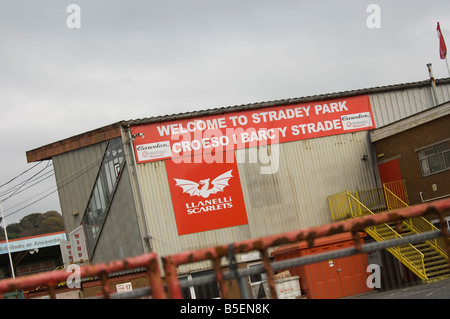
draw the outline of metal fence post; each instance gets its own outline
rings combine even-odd
[[[177,268],[171,257],[170,256],[168,257],[162,257],[163,265],[166,278],[166,282],[169,295],[169,298],[176,299],[182,299],[182,294],[177,275]]]

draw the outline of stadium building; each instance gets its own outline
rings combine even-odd
[[[52,160],[67,234],[82,225],[85,235],[90,263],[103,262],[154,251],[161,256],[285,232],[329,223],[334,220],[330,196],[347,190],[354,191],[380,188],[385,183],[401,181],[408,205],[443,197],[450,193],[450,151],[450,78],[446,78],[310,96],[226,107],[164,116],[151,117],[114,123],[28,151],[27,162]],[[179,268],[180,276],[194,276],[210,266],[205,263],[197,263]],[[240,255],[238,261],[247,266],[259,261],[258,254]]]

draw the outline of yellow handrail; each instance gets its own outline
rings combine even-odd
[[[343,192],[328,196],[328,199],[333,222],[336,221],[340,220],[344,220],[352,217],[352,210],[350,205],[349,205],[347,192]]]
[[[413,228],[416,232],[437,231],[438,229],[426,219],[422,217],[417,218],[409,219],[409,226]],[[446,252],[445,240],[441,237],[433,239],[428,240],[441,254],[448,259],[448,256]],[[405,208],[410,206],[406,203],[388,188],[384,186],[385,192],[389,193],[398,201],[404,205]]]
[[[410,265],[412,267],[408,267],[414,272],[422,279],[427,279],[424,258],[425,260],[424,254],[411,244],[409,243],[401,246],[391,247],[389,250],[393,251],[395,255],[403,261],[406,265]],[[403,238],[397,231],[387,224],[380,225],[389,231],[388,232],[393,236],[386,237],[375,227],[369,227],[366,229],[370,234],[373,237],[378,240],[383,240],[395,238]],[[359,201],[356,197],[349,193],[349,200],[352,199],[359,205],[360,205],[368,212],[373,215],[374,214],[369,208]],[[357,215],[352,217],[358,217]]]
[[[333,222],[352,218],[356,218],[365,215],[372,215],[379,212],[404,207],[408,207],[409,202],[406,190],[405,180],[402,180],[383,184],[381,187],[359,190],[352,192],[348,190],[343,192],[328,196],[328,200],[330,207],[331,215]],[[428,280],[425,265],[425,254],[414,245],[406,244],[396,247],[392,247],[387,249],[420,278],[423,280]],[[398,238],[402,237],[395,229],[387,224],[367,228],[366,232],[376,240],[380,241],[392,238]],[[422,217],[415,218],[402,221],[403,227],[415,233],[419,233],[438,229],[426,219]],[[436,252],[443,258],[448,261],[449,257],[446,251],[445,241],[442,237],[429,240],[425,240],[426,244]]]
[[[387,208],[390,210],[393,209],[400,207],[408,207],[409,201],[408,196],[406,190],[406,185],[404,180],[400,180],[398,181],[383,183],[382,187],[385,193],[386,199]],[[386,192],[387,189],[394,197],[398,202],[400,202],[398,206],[394,205],[393,206],[391,202],[390,204]]]

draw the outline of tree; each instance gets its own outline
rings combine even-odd
[[[64,224],[62,216],[58,212],[54,211],[49,211],[45,213],[34,213],[23,217],[18,223],[14,223],[7,226],[8,239],[13,239],[52,233],[62,231],[64,231]],[[4,231],[2,227],[0,227],[0,241],[5,241]]]

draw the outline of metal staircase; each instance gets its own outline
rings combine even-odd
[[[382,188],[368,189],[351,193],[347,191],[329,196],[328,199],[333,221],[359,217],[408,206],[406,189],[403,181],[383,184]],[[399,246],[388,248],[388,251],[400,261],[422,280],[426,281],[438,279],[444,276],[450,276],[449,259],[445,248],[445,244],[442,238],[438,238],[418,243],[411,243]],[[438,229],[423,217],[416,218],[405,220],[398,224],[394,223],[380,225],[372,227],[366,228],[366,232],[373,238],[378,241],[406,237],[410,235]]]

